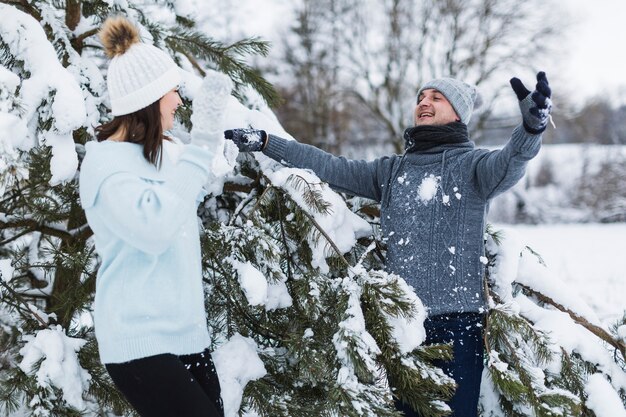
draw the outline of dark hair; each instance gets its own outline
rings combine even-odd
[[[169,139],[163,135],[159,101],[157,101],[144,108],[132,113],[115,117],[110,121],[95,128],[97,141],[103,141],[107,139],[117,132],[121,128],[125,133],[125,141],[133,143],[143,144],[143,154],[146,160],[158,167],[161,165],[162,155],[163,140]]]

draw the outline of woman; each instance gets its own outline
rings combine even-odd
[[[96,128],[97,141],[88,142],[80,176],[80,197],[102,262],[98,271],[94,310],[95,330],[101,359],[113,381],[141,416],[223,416],[219,381],[208,350],[210,344],[204,307],[198,223],[196,214],[198,199],[203,196],[202,187],[208,180],[212,153],[196,146],[176,144],[162,133],[173,127],[175,110],[182,103],[177,91],[181,78],[178,67],[168,55],[154,46],[140,42],[138,29],[123,17],[107,19],[99,35],[111,60],[106,80],[114,119]]]

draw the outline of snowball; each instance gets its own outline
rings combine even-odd
[[[424,178],[418,188],[418,197],[421,202],[426,203],[433,199],[436,195],[440,183],[441,177],[430,174],[430,175]]]

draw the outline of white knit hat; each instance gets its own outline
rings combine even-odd
[[[154,46],[140,42],[138,29],[126,19],[122,17],[108,18],[99,34],[108,56],[112,58],[108,68],[107,77],[107,84],[113,117],[135,112],[157,101],[169,91],[179,85],[182,79],[179,68],[168,54]]]
[[[462,122],[467,125],[471,117],[474,107],[478,107],[480,103],[478,92],[476,87],[459,80],[451,78],[441,78],[428,81],[418,90],[417,97],[418,102],[421,93],[425,90],[430,89],[434,89],[442,93],[450,103]]]

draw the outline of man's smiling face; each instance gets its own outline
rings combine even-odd
[[[444,125],[455,121],[459,121],[460,119],[450,103],[442,93],[434,89],[426,89],[421,92],[414,112],[415,124],[416,126],[427,125]]]

